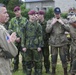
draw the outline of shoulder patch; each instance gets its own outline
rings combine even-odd
[[[6,38],[6,40],[9,44],[10,42],[10,36],[7,35]]]

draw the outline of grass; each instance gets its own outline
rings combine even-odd
[[[63,69],[61,63],[59,56],[58,59],[56,69],[56,75],[65,75],[63,73]],[[13,73],[13,75],[25,75],[22,70],[22,67],[21,62],[20,60],[19,69],[17,72]],[[45,68],[43,66],[42,75],[50,75],[45,73]],[[51,70],[51,63],[50,65],[50,72]],[[69,63],[68,65],[68,71],[69,69]],[[34,72],[33,70],[32,75],[33,75],[33,71]],[[69,73],[68,75],[70,75]],[[21,57],[21,56],[20,55],[20,57]],[[21,58],[20,59],[21,61]]]

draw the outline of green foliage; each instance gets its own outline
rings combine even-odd
[[[3,0],[0,0],[0,3],[3,3]]]
[[[0,3],[2,3],[6,5],[7,6],[10,0],[0,0]]]
[[[15,16],[14,12],[10,10],[8,10],[8,12],[10,19]]]
[[[69,13],[63,13],[60,15],[64,18],[67,18],[67,14]]]
[[[22,10],[22,14],[21,12],[22,16],[23,16],[27,18],[28,18],[28,13],[29,9]]]
[[[20,5],[19,0],[10,0],[8,4],[7,8],[12,11],[13,10],[15,6],[19,6]]]
[[[25,10],[26,6],[26,4],[24,3],[20,6],[21,10]]]
[[[47,20],[52,18],[54,16],[53,9],[54,8],[48,8],[48,12],[47,10],[45,14],[45,19]]]
[[[29,9],[26,9],[26,5],[24,4],[23,3],[20,7],[22,12],[21,11],[22,16],[26,17],[27,19],[28,17],[28,13]]]
[[[58,60],[56,68],[56,75],[64,75],[64,74],[61,62],[59,61],[61,60]],[[12,74],[15,75],[25,75],[27,74],[23,73],[23,70],[21,66],[23,65],[21,64],[19,64],[19,70],[16,72]],[[51,74],[46,74],[45,71],[45,69],[43,65],[42,74],[43,75],[49,75]],[[70,68],[70,66],[69,68],[70,64],[68,62],[68,72]],[[32,70],[32,75],[34,75],[34,67]],[[51,72],[51,68],[52,68],[50,63],[50,70]],[[68,75],[70,75],[69,72]]]

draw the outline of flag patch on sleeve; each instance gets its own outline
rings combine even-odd
[[[6,40],[9,44],[10,42],[10,37],[8,36],[6,36]]]

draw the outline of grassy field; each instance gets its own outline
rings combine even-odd
[[[56,75],[64,75],[63,72],[62,66],[61,63],[59,56],[58,59],[56,69]],[[17,72],[13,73],[13,75],[25,75],[22,70],[21,62],[20,60],[19,69]],[[42,75],[50,75],[45,73],[45,68],[43,66]],[[50,65],[50,72],[51,70],[51,63]],[[69,69],[69,63],[68,65],[68,71]],[[32,75],[33,75],[33,71],[34,72],[33,70]],[[68,75],[70,75],[69,72]],[[21,58],[20,59],[21,61]]]

